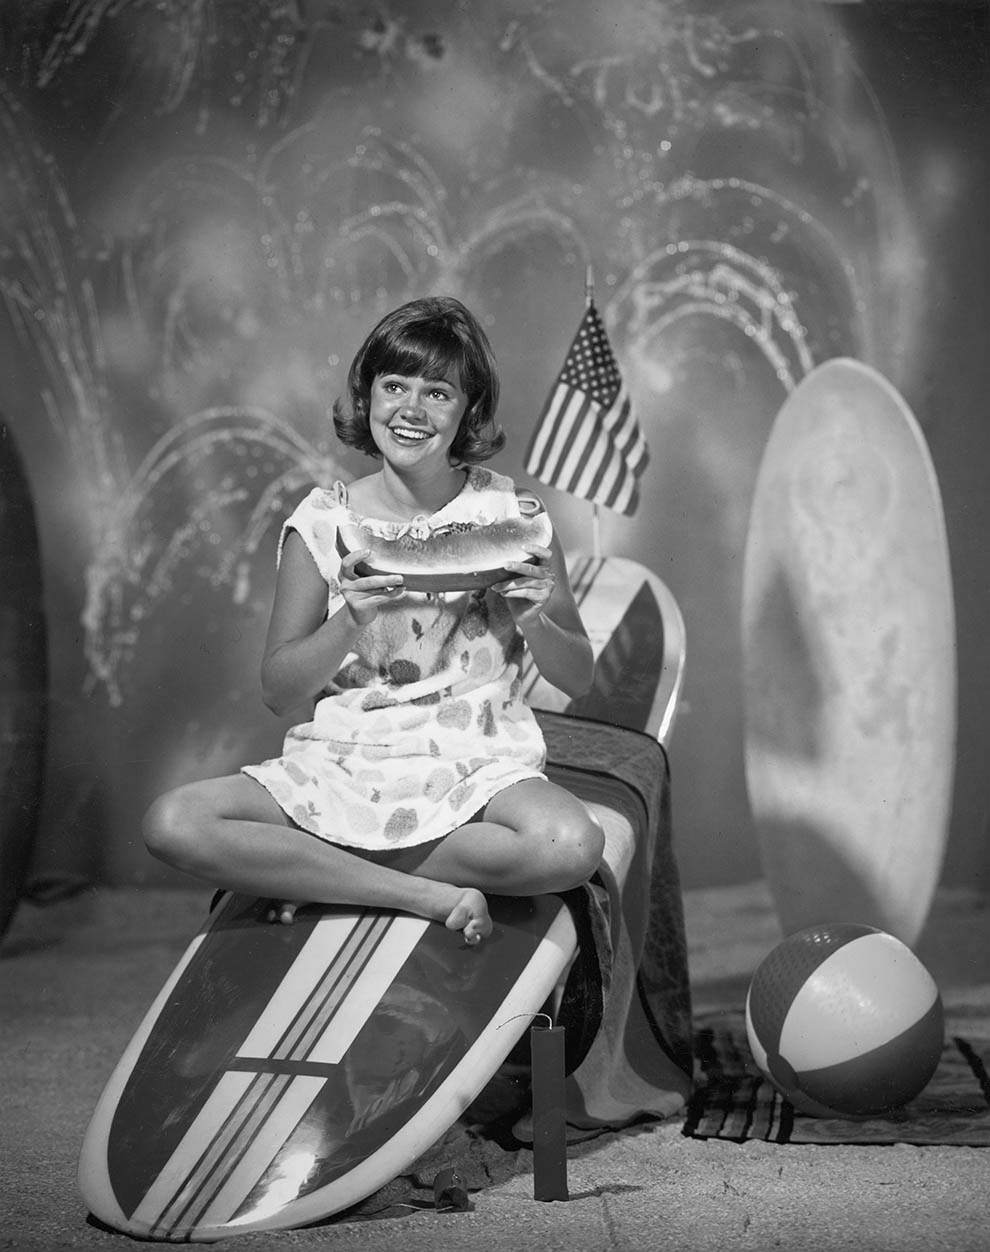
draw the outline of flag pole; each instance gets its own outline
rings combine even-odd
[[[602,559],[600,512],[598,503],[593,503],[592,533],[593,547],[593,554],[596,559]],[[586,298],[586,309],[592,308],[594,301],[594,273],[592,264],[588,263],[586,270],[585,294]]]

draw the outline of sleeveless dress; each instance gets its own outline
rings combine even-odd
[[[468,821],[498,792],[522,780],[544,777],[545,743],[533,713],[522,700],[519,671],[525,644],[504,600],[494,591],[412,592],[381,608],[376,619],[361,632],[330,686],[317,700],[312,720],[289,729],[280,757],[242,769],[264,786],[294,824],[334,844],[370,851],[397,849],[436,840]],[[328,586],[328,617],[344,606],[338,580],[341,561],[335,541],[341,520],[356,520],[390,539],[407,530],[419,535],[455,522],[492,522],[520,515],[513,480],[484,467],[471,466],[460,493],[440,511],[405,524],[357,516],[350,510],[345,486],[313,490],[284,523],[279,551],[290,529],[300,534]]]

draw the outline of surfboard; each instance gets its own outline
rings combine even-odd
[[[48,723],[47,638],[39,544],[29,485],[10,429],[0,421],[0,645],[0,937],[7,931],[21,897],[31,862],[39,818]]]
[[[945,523],[936,475],[921,429],[897,390],[874,369],[851,359],[834,359],[814,369],[788,397],[774,423],[758,474],[745,548],[742,614],[745,776],[762,862],[784,933],[825,922],[856,921],[890,932],[910,946],[921,933],[940,874],[946,845],[954,766],[956,679],[954,605]]]
[[[289,927],[266,922],[268,902],[228,893],[195,937],[134,1036],[99,1101],[84,1140],[78,1182],[93,1215],[110,1227],[136,1236],[171,1241],[211,1241],[251,1231],[302,1226],[341,1212],[389,1182],[435,1142],[491,1078],[544,1004],[574,952],[575,934],[570,912],[557,896],[490,900],[494,933],[476,948],[436,923],[396,912],[307,906]]]
[[[547,682],[527,658],[522,675],[524,696],[531,707],[584,716],[648,733],[666,744],[672,733],[684,674],[685,656],[685,629],[679,606],[667,585],[644,565],[630,559],[574,553],[567,555],[568,574],[595,657],[595,681],[589,694],[573,700]]]

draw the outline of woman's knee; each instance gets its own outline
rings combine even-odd
[[[537,879],[545,885],[536,890],[551,891],[567,890],[586,881],[598,870],[604,850],[605,839],[603,830],[592,810],[569,792],[543,780],[527,780],[499,794],[487,807],[485,818],[516,833],[518,842],[514,848],[505,847],[514,864],[521,857],[530,864]]]
[[[158,859],[178,869],[193,871],[197,860],[196,851],[201,842],[207,813],[194,784],[168,792],[154,801],[145,814],[142,825],[142,833],[149,852]]]
[[[579,809],[560,814],[545,833],[554,861],[559,867],[561,873],[568,881],[568,886],[575,886],[586,881],[597,871],[603,855],[605,842],[603,829],[595,816],[581,804]]]

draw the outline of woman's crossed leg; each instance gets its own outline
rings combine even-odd
[[[330,843],[295,826],[262,785],[242,774],[185,785],[156,800],[145,817],[144,836],[152,854],[174,867],[212,883],[282,902],[275,911],[280,920],[291,921],[297,901],[393,908],[441,921],[473,943],[490,933],[492,926],[484,894],[532,895],[569,889],[590,877],[600,862],[605,839],[599,824],[581,801],[545,779],[529,779],[504,789],[489,802],[480,821],[472,821],[439,840],[391,852],[369,854]]]

